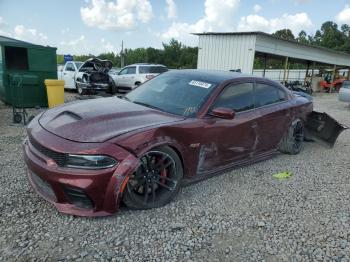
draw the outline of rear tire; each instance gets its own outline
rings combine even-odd
[[[286,154],[290,154],[294,155],[300,153],[301,149],[302,150],[304,138],[304,125],[302,120],[298,119],[291,124],[286,133],[282,138],[279,145],[279,151]]]
[[[167,146],[161,146],[150,150],[141,157],[140,158],[140,165],[133,174],[131,174],[123,195],[123,201],[127,207],[134,209],[147,209],[160,207],[170,202],[176,196],[180,189],[183,176],[183,170],[181,161],[176,152]]]

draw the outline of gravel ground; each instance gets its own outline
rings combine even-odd
[[[122,261],[184,261],[304,261],[317,260],[350,261],[350,184],[349,175],[350,131],[342,133],[333,149],[326,149],[316,143],[307,143],[303,151],[298,156],[279,155],[267,161],[248,166],[182,189],[175,201],[164,207],[145,211],[132,211],[125,208],[113,216],[102,218],[83,218],[60,214],[48,203],[35,194],[30,188],[25,175],[22,155],[21,142],[25,134],[23,126],[11,124],[12,118],[11,109],[0,103],[0,261],[16,260],[23,261],[31,260]],[[315,97],[315,108],[320,111],[325,111],[343,123],[350,126],[350,111],[346,104],[337,102],[337,96],[325,94]],[[271,175],[281,171],[289,171],[293,173],[292,177],[286,180],[275,180]],[[65,97],[69,100],[74,99],[75,95],[69,92]]]

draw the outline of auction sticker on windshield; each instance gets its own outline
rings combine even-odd
[[[211,84],[204,82],[193,80],[192,79],[189,83],[189,85],[196,86],[204,88],[206,88],[206,89],[211,87],[212,84]]]

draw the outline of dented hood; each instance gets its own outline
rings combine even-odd
[[[160,125],[183,120],[183,118],[152,109],[123,100],[115,97],[107,98],[94,99],[86,101],[73,103],[51,109],[47,111],[40,117],[39,122],[42,127],[48,131],[60,137],[74,141],[81,142],[103,142],[122,134],[139,129],[147,127]]]

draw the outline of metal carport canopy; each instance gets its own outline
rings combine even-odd
[[[267,33],[256,31],[258,32],[216,32],[194,33],[201,38],[201,36],[214,37],[224,36],[227,37],[234,39],[242,37],[253,37],[254,46],[255,52],[263,53],[272,55],[292,58],[299,59],[306,61],[311,61],[326,64],[337,65],[339,66],[350,67],[350,54],[348,54],[330,49],[301,43],[291,40],[282,39]],[[212,43],[215,43],[216,39],[212,39]]]
[[[350,66],[350,54],[348,54],[325,48],[303,44],[295,41],[281,39],[265,33],[259,32],[256,36],[256,40],[255,51],[264,53],[278,55],[293,58],[312,61],[317,62],[328,64],[344,66]]]

